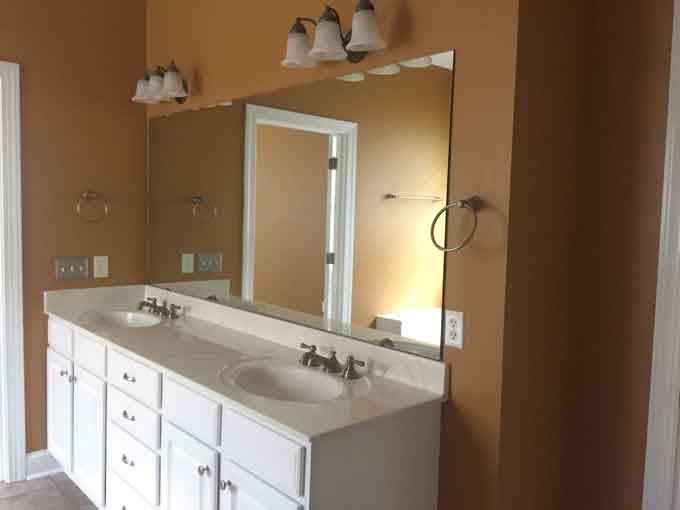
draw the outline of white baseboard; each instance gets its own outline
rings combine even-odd
[[[26,463],[27,467],[27,480],[35,479],[59,473],[63,471],[62,467],[58,463],[46,449],[41,451],[33,452],[28,454]]]

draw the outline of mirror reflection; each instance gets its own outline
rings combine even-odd
[[[452,51],[415,59],[396,65],[246,98],[214,107],[149,120],[150,217],[148,279],[156,286],[435,359],[441,358],[444,257],[429,238],[432,220],[447,201],[454,55]],[[438,222],[435,234],[443,243],[446,222]]]

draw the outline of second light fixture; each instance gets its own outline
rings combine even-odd
[[[298,68],[316,67],[320,61],[337,61],[346,59],[353,63],[357,63],[364,59],[368,52],[381,50],[387,47],[387,42],[381,36],[374,7],[370,0],[360,0],[353,16],[352,28],[346,35],[342,30],[340,16],[334,8],[327,6],[318,21],[304,17],[297,17],[289,33],[286,56],[282,63],[283,67]],[[312,47],[304,23],[310,23],[316,25],[315,38]]]

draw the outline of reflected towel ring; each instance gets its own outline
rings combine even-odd
[[[208,202],[207,198],[202,195],[195,195],[191,197],[191,201],[193,205],[192,210],[192,216],[200,219],[204,219],[200,214],[201,206],[207,204]],[[218,213],[217,207],[216,206],[212,208],[211,213],[209,217],[207,217],[206,221],[209,222],[216,218]]]
[[[453,202],[447,205],[438,212],[433,221],[431,227],[431,239],[436,248],[445,253],[452,253],[460,251],[470,243],[476,232],[478,225],[478,213],[481,209],[483,205],[482,199],[478,196],[474,196],[470,198]],[[435,234],[435,229],[439,218],[452,208],[466,209],[472,213],[474,220],[473,228],[467,238],[460,244],[454,247],[448,248],[439,244],[436,239]]]
[[[81,193],[76,205],[76,215],[84,221],[90,223],[102,222],[109,214],[110,210],[110,206],[109,202],[106,198],[94,191],[86,191]],[[102,214],[95,216],[85,216],[82,212],[82,205],[83,201],[96,201],[98,200],[102,200],[103,206]]]

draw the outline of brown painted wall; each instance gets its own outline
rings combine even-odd
[[[22,133],[26,384],[28,449],[37,450],[46,447],[45,402],[45,351],[47,343],[46,320],[42,313],[42,294],[45,289],[143,282],[144,253],[145,109],[130,103],[131,89],[144,65],[145,12],[143,4],[136,0],[109,2],[102,0],[65,0],[57,2],[1,0],[0,5],[0,59],[18,62],[22,67]],[[89,281],[72,284],[56,283],[54,276],[54,258],[58,255],[110,255],[111,278],[97,282]],[[93,188],[111,199],[111,217],[102,224],[85,224],[75,216],[74,208],[78,193]]]
[[[326,201],[327,171],[329,151],[329,136],[320,134],[265,125],[257,127],[257,157],[254,297],[256,301],[276,305],[319,316],[323,314],[324,289],[325,285]]]
[[[359,65],[329,64],[307,71],[284,70],[279,66],[285,51],[286,34],[295,15],[320,15],[321,5],[311,0],[283,2],[254,1],[238,4],[209,0],[196,0],[188,10],[180,0],[148,0],[148,64],[158,64],[175,58],[190,78],[192,91],[196,95],[184,107],[168,106],[150,107],[150,115],[282,88],[449,48],[457,49],[456,89],[453,111],[453,140],[454,156],[450,194],[457,198],[480,192],[489,205],[480,217],[481,227],[475,240],[465,252],[447,257],[448,277],[444,295],[449,307],[466,313],[466,350],[445,352],[446,360],[453,365],[454,400],[446,406],[442,439],[442,476],[440,509],[494,509],[498,494],[498,446],[500,427],[500,403],[510,169],[512,145],[518,1],[489,0],[429,1],[426,9],[419,0],[385,0],[376,2],[391,47]],[[354,0],[339,0],[333,4],[348,21],[355,4]]]
[[[593,164],[588,174],[582,173],[579,185],[592,209],[588,215],[584,209],[579,217],[584,230],[584,245],[591,247],[583,256],[581,267],[587,269],[580,295],[585,297],[582,311],[594,326],[582,340],[585,364],[584,385],[587,390],[583,410],[585,431],[584,440],[586,489],[599,488],[585,491],[584,509],[639,510],[642,493],[657,271],[673,7],[673,0],[630,0],[622,3],[611,0],[601,0],[595,3],[592,13],[589,60],[592,71],[589,93],[590,154]]]
[[[174,116],[151,119],[149,126],[149,150],[151,218],[148,258],[148,279],[152,282],[166,282],[206,280],[206,273],[181,274],[181,253],[223,252],[223,273],[209,274],[208,279],[230,279],[232,294],[240,295],[241,282],[244,132],[245,115],[243,106],[237,107],[185,112]],[[194,195],[205,196],[208,202],[197,209],[197,216],[193,215],[190,197]],[[217,214],[213,217],[213,209],[217,207]]]

